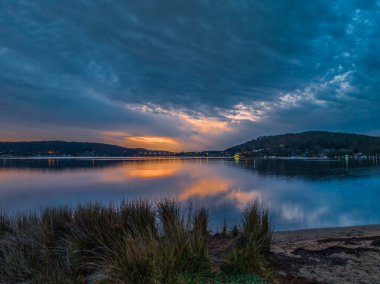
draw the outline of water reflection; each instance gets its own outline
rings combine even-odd
[[[380,171],[377,165],[380,165],[378,160],[372,159],[356,159],[342,158],[341,160],[313,159],[255,159],[246,161],[239,163],[240,167],[256,172],[263,175],[270,175],[283,176],[291,178],[299,178],[319,180],[322,179],[329,179],[352,178],[364,175],[378,174]]]
[[[32,159],[30,160],[3,160],[0,164],[0,209],[15,212],[19,210],[38,209],[42,206],[65,204],[75,205],[82,202],[97,201],[106,203],[119,201],[124,198],[130,199],[145,198],[155,201],[165,198],[175,198],[184,203],[191,201],[195,207],[204,205],[210,208],[213,228],[221,227],[225,216],[231,222],[238,220],[238,212],[248,204],[258,200],[269,208],[276,230],[288,229],[380,223],[380,168],[375,161],[349,161],[347,169],[345,160],[337,161],[264,160],[260,159],[247,162],[205,159],[170,159],[160,160],[138,159],[127,160],[83,159],[42,160]]]

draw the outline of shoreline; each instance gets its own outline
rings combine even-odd
[[[308,235],[315,235],[320,234],[322,235],[329,232],[337,232],[335,233],[343,232],[356,229],[358,230],[362,230],[369,231],[380,229],[380,223],[377,223],[373,224],[356,225],[342,226],[323,227],[309,228],[300,228],[292,229],[278,230],[274,230],[275,234],[282,235],[289,235],[299,233],[297,234]]]
[[[208,210],[204,208],[195,211],[181,212],[181,207],[173,201],[163,200],[155,205],[146,201],[122,202],[119,207],[106,206],[98,204],[88,204],[74,209],[69,207],[45,208],[40,215],[26,214],[13,217],[0,213],[0,255],[5,266],[0,267],[0,281],[11,282],[26,271],[35,271],[35,275],[23,274],[26,280],[37,279],[32,277],[51,277],[50,272],[42,271],[39,262],[27,262],[28,257],[37,258],[44,256],[47,266],[51,265],[57,268],[60,276],[66,279],[74,269],[71,265],[63,266],[57,265],[57,248],[64,243],[67,247],[59,250],[58,260],[70,258],[77,259],[85,269],[79,277],[93,277],[92,266],[95,260],[99,272],[114,266],[113,262],[115,255],[123,259],[114,274],[104,275],[107,279],[113,275],[126,276],[118,273],[125,269],[124,262],[138,267],[155,252],[155,264],[161,265],[160,256],[164,253],[171,253],[166,245],[172,242],[171,234],[181,232],[181,243],[188,243],[186,250],[179,249],[173,261],[185,258],[186,267],[192,267],[194,258],[189,258],[188,251],[194,251],[205,266],[199,266],[195,272],[197,277],[212,275],[221,276],[225,273],[232,277],[240,277],[238,273],[247,273],[253,277],[259,276],[273,284],[280,283],[380,283],[380,224],[281,231],[273,232],[270,228],[268,212],[254,205],[241,213],[246,221],[240,229],[225,226],[222,232],[210,235]],[[133,258],[133,254],[122,254],[125,250],[131,249],[139,245],[143,245],[139,250],[139,257]],[[190,216],[183,222],[175,222],[185,216]],[[98,260],[106,258],[111,261],[103,263]],[[14,266],[19,270],[16,274],[12,274]],[[143,278],[146,272],[138,270]],[[32,243],[40,244],[37,249]],[[93,250],[100,246],[103,250]],[[25,268],[20,263],[28,263]],[[148,236],[143,232],[152,232]],[[87,259],[89,251],[92,256]],[[258,239],[252,241],[252,236]],[[75,249],[69,250],[72,245]],[[169,224],[180,224],[175,226]]]
[[[8,160],[12,160],[43,159],[41,160],[50,159],[111,159],[121,159],[158,158],[179,158],[183,159],[187,158],[192,159],[228,159],[235,160],[234,156],[230,155],[221,156],[205,155],[201,156],[191,155],[136,155],[134,156],[0,156],[0,159]],[[302,156],[293,156],[289,157],[285,156],[257,156],[255,157],[241,157],[237,160],[243,161],[247,161],[256,159],[275,160],[290,160],[313,161],[340,161],[345,156],[327,156],[323,157],[313,156],[308,157]],[[362,157],[357,157],[349,156],[348,158],[352,160],[371,160],[376,156]]]
[[[380,283],[380,224],[366,225],[345,227],[325,228],[275,232],[275,237],[271,247],[272,261],[278,283]]]

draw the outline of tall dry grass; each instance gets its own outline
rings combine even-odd
[[[215,276],[211,269],[211,262],[208,249],[208,233],[209,211],[205,208],[199,208],[193,212],[191,208],[186,210],[173,200],[164,200],[156,204],[143,200],[138,201],[124,201],[118,206],[112,204],[105,206],[98,203],[92,203],[72,208],[66,206],[44,209],[39,213],[28,213],[9,218],[6,214],[0,214],[0,283],[206,283]],[[262,266],[261,261],[266,262],[270,247],[271,233],[267,211],[262,211],[255,205],[243,212],[243,229],[239,236],[239,240],[232,249],[224,263],[223,269],[232,273],[249,272],[261,272]]]
[[[210,271],[210,262],[207,249],[207,213],[201,209],[192,215],[193,224],[187,223],[179,205],[173,201],[165,200],[155,206],[147,201],[122,202],[120,206],[105,206],[95,203],[80,206],[74,209],[68,207],[46,208],[39,214],[23,214],[12,219],[3,214],[0,215],[0,283],[26,282],[39,283],[80,283],[87,282],[122,283],[172,283],[204,275]]]
[[[242,230],[238,236],[235,245],[228,254],[222,265],[222,270],[231,273],[255,273],[265,278],[271,278],[271,272],[269,268],[270,249],[273,238],[273,231],[270,225],[268,210],[264,209],[257,203],[255,203],[245,209],[242,213]]]

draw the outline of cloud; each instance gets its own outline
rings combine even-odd
[[[53,139],[67,135],[87,140],[105,140],[104,132],[126,133],[131,137],[162,137],[173,140],[183,149],[224,148],[262,134],[312,129],[333,130],[380,134],[380,62],[378,57],[380,30],[380,1],[310,1],[297,0],[287,1],[209,1],[199,0],[180,2],[172,0],[162,3],[147,1],[113,2],[71,1],[59,2],[7,0],[0,3],[0,124],[0,139],[27,139],[31,137]]]

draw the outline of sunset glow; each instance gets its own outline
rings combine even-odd
[[[180,150],[183,145],[181,145],[181,143],[177,141],[173,138],[167,137],[161,137],[139,136],[129,136],[124,140],[123,145],[123,146],[131,148],[138,148],[140,147],[149,149],[154,150],[159,150],[176,151]]]
[[[231,2],[218,5],[212,2],[195,0],[183,6],[173,3],[166,5],[135,3],[122,3],[114,12],[113,5],[105,6],[89,2],[65,4],[60,3],[20,2],[13,7],[5,2],[0,12],[3,28],[0,34],[0,79],[2,93],[0,97],[0,138],[8,141],[55,140],[99,142],[115,144],[120,146],[175,151],[221,150],[263,135],[314,130],[353,132],[373,135],[380,134],[379,99],[379,72],[377,67],[379,45],[378,36],[378,4],[375,0],[362,5],[354,1],[340,0],[332,4],[327,1],[298,1],[294,4],[285,1],[273,2],[249,1],[242,3]],[[86,17],[71,11],[91,11],[93,17]],[[197,15],[197,25],[191,24],[195,10]],[[102,17],[102,28],[97,28]]]
[[[0,0],[0,283],[65,283],[78,282],[121,283],[267,283],[271,282],[380,283],[379,258],[372,257],[380,240],[380,205],[380,0],[217,0],[121,1],[71,0],[59,1],[37,0]]]
[[[108,143],[122,146],[132,148],[144,148],[154,150],[178,151],[184,148],[184,145],[179,141],[174,138],[169,137],[151,136],[131,136],[128,132],[114,131],[106,131],[102,133],[103,139]]]

